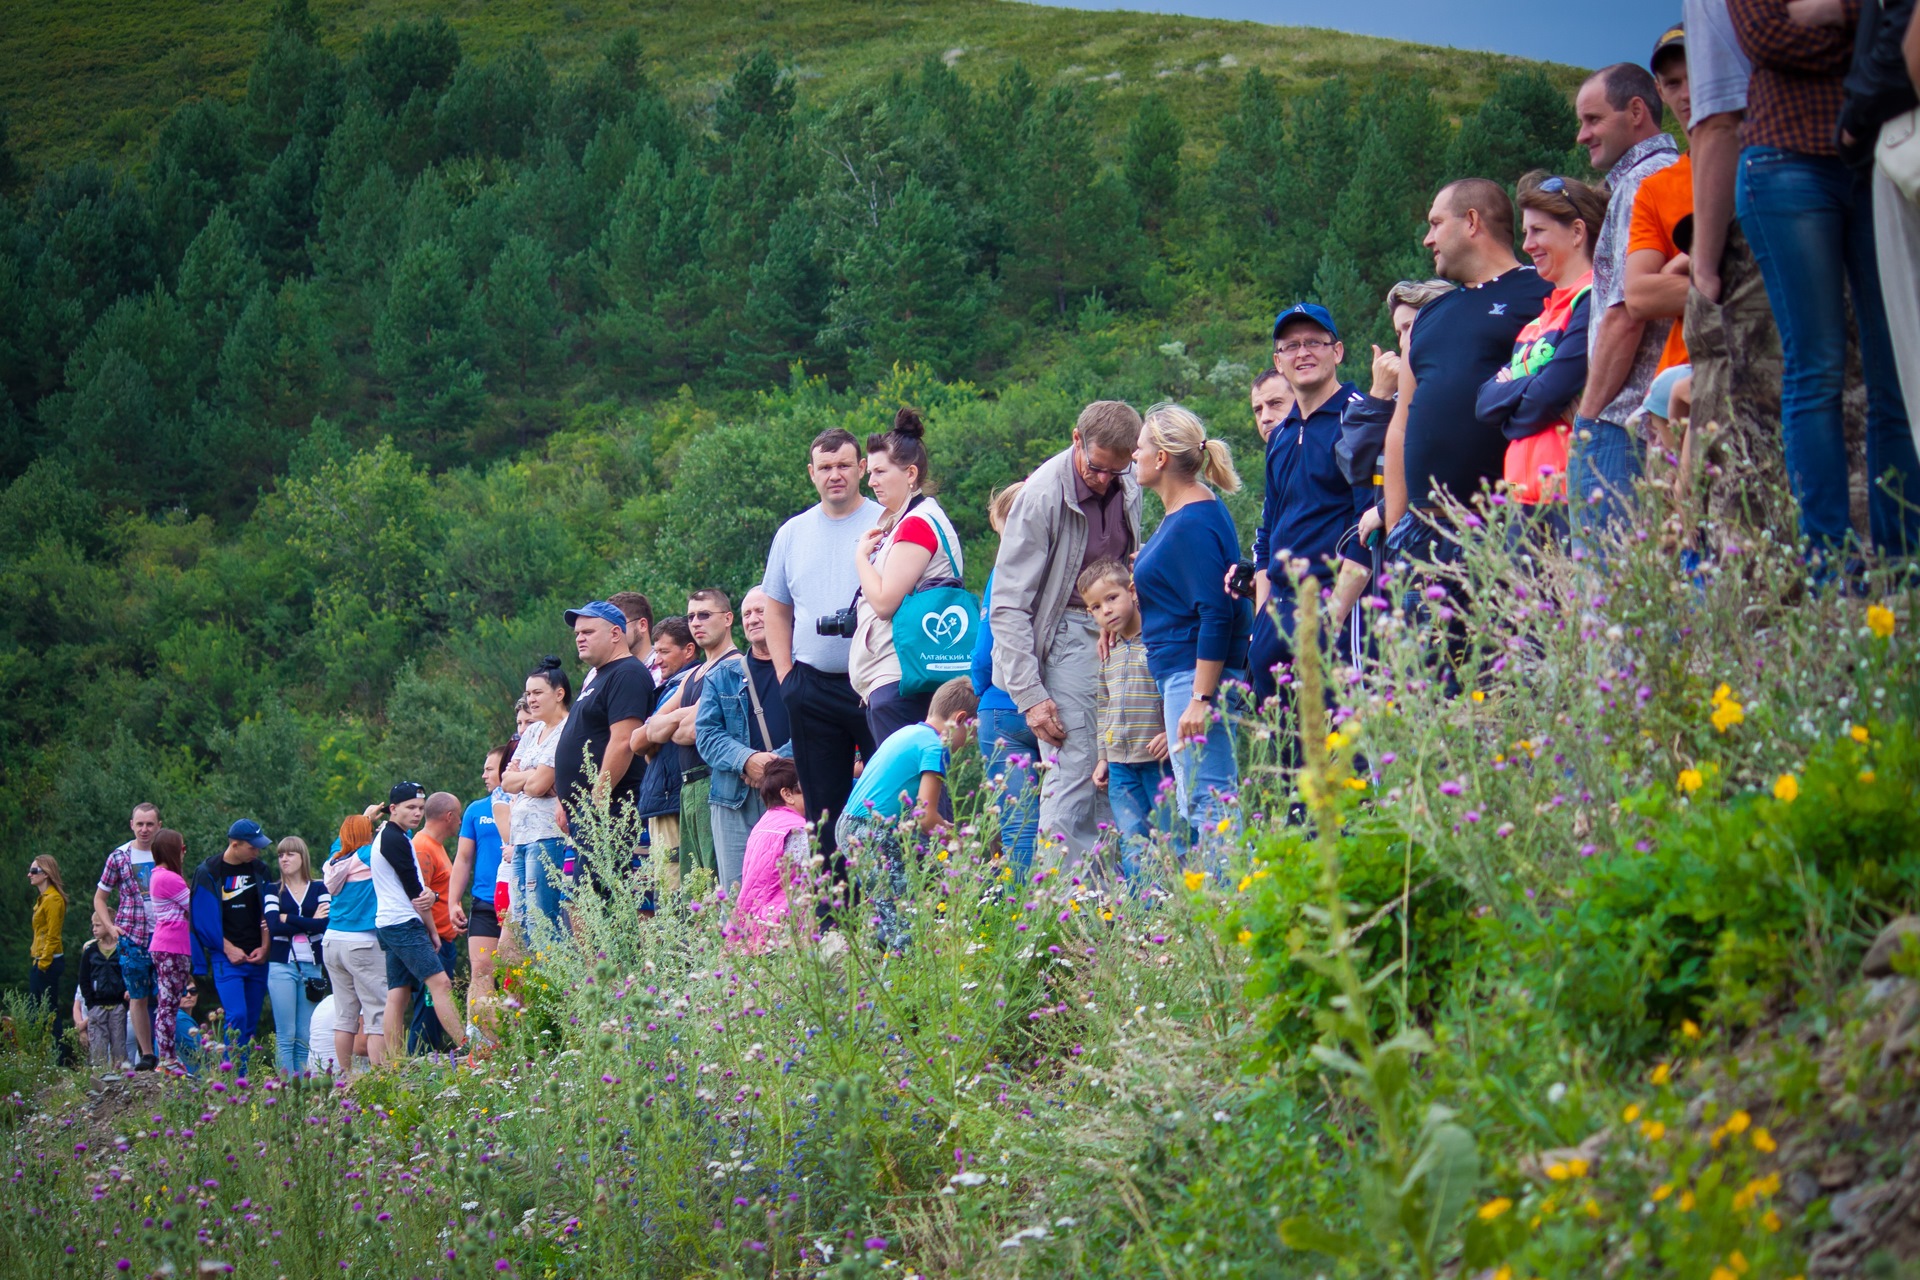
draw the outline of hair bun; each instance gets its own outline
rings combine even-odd
[[[561,670],[563,661],[556,655],[548,654],[541,661],[540,670]]]
[[[901,407],[894,417],[893,430],[897,434],[915,439],[925,439],[925,426],[918,411],[910,407]]]

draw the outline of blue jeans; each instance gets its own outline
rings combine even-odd
[[[1243,673],[1228,673],[1223,678],[1220,702],[1206,735],[1181,743],[1177,723],[1192,697],[1194,684],[1192,671],[1181,671],[1157,683],[1163,702],[1164,723],[1171,752],[1179,815],[1195,828],[1210,866],[1219,860],[1214,852],[1232,841],[1238,830],[1237,797],[1238,785],[1237,764],[1231,714],[1233,697],[1225,688],[1225,680],[1244,677]]]
[[[209,959],[211,976],[224,1016],[223,1037],[230,1046],[247,1046],[258,1031],[261,1011],[267,994],[267,964],[233,964],[223,955],[211,955]],[[241,1075],[245,1075],[248,1058],[243,1051],[236,1060]]]
[[[267,985],[274,1018],[276,1042],[276,1066],[282,1074],[291,1075],[306,1071],[309,1056],[309,1029],[314,1006],[307,996],[304,983],[310,978],[321,978],[325,972],[320,963],[291,961],[273,962],[267,966]]]
[[[1163,761],[1128,763],[1108,761],[1108,791],[1110,804],[1120,836],[1121,857],[1119,867],[1123,877],[1132,881],[1138,874],[1140,858],[1155,834],[1169,835],[1174,829],[1172,788],[1173,772],[1170,763]]]
[[[1039,757],[1039,745],[1022,712],[1009,708],[982,708],[979,713],[978,739],[989,783],[998,784],[997,804],[1002,852],[1014,867],[1016,878],[1024,878],[1031,867],[1038,825],[1039,777],[1034,763]]]
[[[408,1054],[419,1054],[423,1048],[429,1051],[446,1051],[455,1047],[446,1042],[445,1034],[431,1005],[424,981],[416,979],[408,984],[413,992],[406,1042]],[[451,980],[457,960],[455,942],[450,938],[440,944],[436,953],[443,969]]]
[[[1598,538],[1632,517],[1636,483],[1644,468],[1644,444],[1626,427],[1611,422],[1576,416],[1569,445],[1568,500],[1576,545],[1592,555],[1598,551]]]
[[[1883,555],[1910,555],[1920,551],[1920,468],[1901,391],[1878,272],[1869,175],[1850,170],[1837,158],[1805,155],[1767,147],[1747,147],[1740,156],[1735,209],[1759,267],[1781,336],[1783,359],[1782,430],[1790,484],[1800,510],[1800,531],[1816,554],[1841,550],[1852,539],[1842,401],[1847,334],[1846,301],[1851,292],[1867,393],[1866,442],[1871,540]],[[1878,481],[1889,469],[1899,472],[1884,492]],[[1903,512],[1895,494],[1909,504]]]
[[[567,899],[563,869],[566,856],[566,841],[560,837],[518,846],[524,879],[523,896],[527,937],[525,942],[531,949],[551,944],[551,937],[565,936],[569,928],[565,907]]]

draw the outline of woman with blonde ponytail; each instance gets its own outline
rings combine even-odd
[[[1159,495],[1167,515],[1138,555],[1133,576],[1149,670],[1160,692],[1181,813],[1210,846],[1235,826],[1232,802],[1238,788],[1227,680],[1245,681],[1251,606],[1228,595],[1224,583],[1240,552],[1237,529],[1215,491],[1234,492],[1241,486],[1226,442],[1208,438],[1203,420],[1181,405],[1164,402],[1148,410],[1134,457],[1139,482]]]

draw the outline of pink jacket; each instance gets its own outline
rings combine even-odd
[[[731,929],[735,944],[750,952],[760,952],[768,947],[770,927],[779,924],[788,915],[788,885],[805,873],[802,867],[786,865],[785,848],[790,833],[807,825],[804,816],[783,806],[768,810],[751,831],[745,850],[743,876]]]

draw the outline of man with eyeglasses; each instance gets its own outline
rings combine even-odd
[[[554,752],[555,789],[576,848],[576,873],[605,898],[611,893],[592,864],[592,851],[584,846],[588,812],[604,805],[617,830],[637,813],[638,790],[644,771],[635,759],[631,744],[633,731],[643,725],[654,708],[655,690],[651,674],[629,650],[626,615],[609,601],[592,601],[564,614],[567,625],[573,630],[579,659],[593,670],[593,679],[574,700]]]
[[[1278,313],[1273,330],[1275,367],[1295,391],[1295,402],[1266,439],[1263,513],[1253,543],[1256,615],[1250,650],[1251,677],[1257,703],[1276,693],[1275,666],[1292,660],[1293,613],[1289,600],[1280,600],[1278,610],[1269,610],[1273,584],[1310,574],[1332,593],[1330,633],[1339,631],[1364,587],[1371,567],[1354,531],[1361,514],[1373,501],[1372,486],[1356,487],[1343,475],[1336,452],[1344,410],[1360,392],[1337,375],[1345,351],[1329,311],[1317,304],[1300,302]]]
[[[990,611],[994,682],[1010,696],[1041,744],[1044,771],[1039,810],[1040,856],[1088,853],[1097,840],[1100,797],[1094,783],[1099,628],[1075,586],[1084,568],[1106,558],[1128,563],[1140,540],[1140,488],[1131,471],[1141,425],[1139,413],[1121,401],[1097,401],[1085,407],[1076,421],[1070,446],[1035,468],[1008,513],[995,567]]]
[[[1678,162],[1678,145],[1661,128],[1663,106],[1653,74],[1636,64],[1619,63],[1592,74],[1577,93],[1578,144],[1587,150],[1593,169],[1605,173],[1612,197],[1594,249],[1588,379],[1574,422],[1568,467],[1568,494],[1577,540],[1588,542],[1630,513],[1644,458],[1644,443],[1625,424],[1647,397],[1673,322],[1667,318],[1637,320],[1625,305],[1626,269],[1634,204],[1642,180]]]
[[[648,736],[655,742],[675,744],[682,772],[680,803],[680,871],[703,866],[717,875],[719,868],[712,813],[712,769],[697,751],[697,718],[708,680],[721,660],[736,652],[732,630],[734,618],[729,597],[718,588],[701,588],[691,594],[684,620],[701,653],[701,664],[683,679],[674,698],[663,704],[650,723]]]

